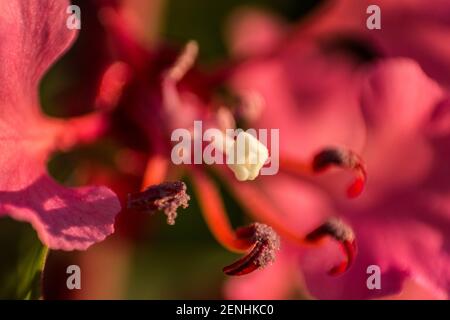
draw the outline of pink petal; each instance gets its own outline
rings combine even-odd
[[[1,212],[6,212],[15,219],[31,223],[42,242],[52,249],[67,250],[84,250],[93,244],[101,241],[114,232],[114,219],[120,208],[120,204],[115,194],[107,188],[99,187],[67,188],[59,185],[46,175],[43,175],[26,188],[15,191],[0,191]]]
[[[441,298],[423,286],[411,280],[406,280],[404,283],[402,292],[400,294],[392,295],[381,298],[381,299],[386,300],[437,300]]]
[[[424,73],[419,65],[415,61],[407,59],[391,59],[375,65],[370,73],[362,92],[362,106],[365,113],[367,122],[377,130],[387,130],[391,136],[397,134],[410,134],[414,130],[419,130],[430,117],[437,104],[444,98],[443,91],[439,86]]]
[[[436,109],[444,98],[442,89],[422,71],[419,65],[410,59],[391,59],[375,65],[369,73],[361,95],[361,105],[364,112],[368,129],[370,133],[363,156],[366,160],[369,176],[366,192],[366,197],[372,193],[383,192],[386,196],[394,190],[407,186],[410,187],[416,185],[429,174],[434,156],[432,148],[424,133]]]
[[[28,1],[13,0],[0,2],[0,9],[1,14],[0,25],[0,63],[2,67],[0,74],[0,81],[2,85],[0,89],[0,104],[2,117],[10,112],[20,112],[30,108],[37,108],[38,103],[37,90],[38,82],[50,65],[68,48],[75,38],[76,30],[69,30],[66,25],[66,21],[69,15],[65,12],[70,3],[65,0],[32,0]],[[25,118],[30,112],[20,115]]]
[[[314,37],[322,40],[332,40],[341,37],[361,40],[383,56],[394,57],[409,57],[418,61],[427,74],[431,76],[448,87],[450,83],[450,48],[448,44],[450,40],[450,3],[445,0],[433,0],[426,2],[418,0],[401,0],[397,1],[383,0],[372,1],[366,0],[347,0],[345,1],[326,1],[323,5],[309,21],[308,25],[301,24],[298,28],[298,35],[307,38]],[[370,16],[366,12],[369,5],[378,5],[381,10],[381,30],[369,30],[366,26],[366,19]]]
[[[2,215],[7,214],[17,219],[30,222],[37,231],[40,238],[46,245],[53,249],[71,250],[76,249],[82,250],[103,239],[113,232],[114,218],[121,208],[117,198],[111,190],[101,187],[66,188],[57,184],[46,174],[46,162],[51,152],[58,148],[68,148],[79,142],[87,142],[97,137],[104,127],[104,118],[97,114],[69,120],[56,120],[45,117],[39,110],[38,93],[38,82],[46,70],[69,46],[77,34],[66,27],[68,1],[52,0],[32,0],[25,2],[17,0],[0,2],[0,12],[3,16],[0,20],[0,62],[3,67],[0,73],[0,80],[3,84],[0,88],[0,151],[2,155],[0,159],[0,210]]]
[[[113,232],[114,217],[120,210],[120,204],[112,191],[104,187],[67,188],[59,185],[48,176],[45,169],[47,157],[53,146],[60,142],[56,138],[61,135],[61,127],[57,126],[58,130],[54,130],[53,122],[42,121],[22,132],[0,121],[0,150],[3,155],[0,159],[0,201],[1,205],[0,210],[3,214],[8,214],[16,219],[30,222],[37,231],[40,238],[46,245],[53,249],[71,250],[76,249],[82,250],[96,242],[100,241]],[[66,130],[66,134],[72,130]]]

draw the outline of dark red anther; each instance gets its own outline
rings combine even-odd
[[[251,244],[253,244],[251,251],[244,257],[232,264],[223,268],[224,273],[231,276],[238,276],[247,274],[264,267],[274,262],[276,253],[279,249],[280,244],[279,237],[272,228],[266,225],[258,223],[253,223],[252,225],[240,228],[236,231],[236,237],[240,240],[247,241]]]
[[[355,179],[346,191],[349,198],[354,198],[361,194],[364,188],[367,177],[365,165],[361,157],[353,151],[349,150],[334,148],[328,148],[319,152],[314,158],[312,167],[314,172],[319,173],[324,171],[332,166],[335,166],[352,170],[355,174]]]
[[[306,237],[306,241],[313,242],[317,242],[324,239],[326,237],[330,237],[338,242],[343,253],[346,259],[337,266],[333,267],[328,273],[334,276],[339,275],[348,270],[353,263],[357,252],[356,243],[354,233],[350,226],[346,224],[341,220],[337,218],[330,218],[330,219],[307,235]]]
[[[348,270],[353,263],[356,256],[357,249],[356,246],[356,241],[354,240],[352,241],[346,241],[340,242],[340,246],[343,253],[347,258],[346,260],[342,261],[339,265],[332,268],[328,273],[333,276],[336,276],[341,274]]]
[[[178,181],[173,182],[168,182],[148,187],[145,191],[131,194],[128,195],[128,208],[152,213],[158,210],[163,210],[167,217],[167,223],[171,225],[175,224],[175,219],[177,216],[177,211],[178,207],[187,208],[190,198],[186,191],[186,186],[184,182]]]

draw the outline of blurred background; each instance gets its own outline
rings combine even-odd
[[[46,298],[53,299],[69,298],[120,299],[215,299],[223,297],[222,285],[225,277],[221,271],[223,266],[235,260],[237,256],[225,250],[213,239],[204,222],[194,197],[188,209],[180,211],[175,226],[168,226],[162,214],[150,215],[133,212],[122,212],[117,220],[115,234],[102,243],[95,245],[85,252],[50,251],[44,276],[44,293]],[[161,43],[178,49],[190,39],[196,39],[200,46],[199,62],[207,68],[219,65],[228,57],[224,37],[226,21],[237,8],[244,6],[259,7],[277,14],[289,21],[300,20],[318,5],[320,1],[306,0],[150,0],[139,8],[143,41],[150,46]],[[105,60],[101,45],[103,31],[99,25],[100,14],[89,0],[71,1],[80,6],[82,14],[82,26],[78,40],[70,50],[50,71],[41,84],[41,102],[46,114],[63,117],[78,115],[93,109],[88,102],[95,93],[97,79],[93,76]],[[94,145],[80,147],[67,153],[55,154],[49,163],[49,171],[54,178],[66,185],[73,186],[91,183],[106,184],[119,194],[123,206],[127,193],[139,190],[142,182],[143,154],[139,152],[142,143],[135,136],[127,138],[137,143],[132,150],[126,149],[114,135],[109,135]],[[31,226],[2,217],[0,225],[0,298],[34,297],[23,291],[27,284],[40,281],[29,268],[27,261],[38,260],[43,254],[43,250]],[[82,272],[82,289],[71,291],[66,290],[66,267],[71,264],[80,264]],[[228,210],[235,225],[245,224],[245,215],[234,200],[222,189]],[[292,297],[302,297],[302,292],[293,292]],[[134,0],[126,2],[133,6]]]

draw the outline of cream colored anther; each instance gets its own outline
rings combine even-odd
[[[226,136],[226,147],[227,165],[234,173],[236,179],[240,181],[253,180],[259,175],[261,169],[268,158],[268,151],[267,147],[251,134],[241,131],[237,136],[236,140],[234,140],[230,137]]]

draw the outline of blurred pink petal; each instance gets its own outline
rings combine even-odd
[[[384,0],[371,1],[367,0],[344,0],[342,1],[324,1],[323,5],[310,18],[307,24],[299,25],[298,30],[299,36],[307,38],[314,37],[323,41],[335,41],[340,38],[350,39],[362,41],[384,57],[408,57],[414,59],[419,63],[426,73],[448,87],[450,83],[450,48],[448,44],[450,40],[450,3],[445,0],[433,0],[425,2],[420,0],[400,0],[396,1]],[[366,26],[366,19],[370,16],[366,12],[369,5],[379,5],[381,12],[381,30],[369,30]]]
[[[387,296],[381,299],[392,300],[433,300],[442,299],[438,296],[437,296],[419,284],[410,280],[404,281],[403,289],[401,293],[396,295]]]
[[[438,85],[424,74],[419,65],[409,59],[394,59],[375,65],[367,79],[361,95],[361,106],[366,117],[366,121],[370,134],[364,153],[368,168],[370,168],[370,182],[372,187],[367,193],[382,191],[387,193],[400,186],[413,186],[428,174],[434,157],[440,154],[434,154],[424,132],[427,124],[430,120],[434,111],[444,98],[444,92]]]
[[[0,46],[0,60],[2,67],[0,78],[2,85],[0,89],[0,101],[2,105],[2,116],[13,111],[24,120],[28,120],[27,116],[31,117],[38,113],[38,99],[37,84],[47,69],[69,46],[76,36],[76,32],[67,29],[66,25],[68,1],[30,1],[26,3],[17,1],[1,1],[0,6],[2,17],[0,24],[0,32],[2,39]]]
[[[113,232],[114,217],[120,209],[120,204],[112,191],[103,187],[65,188],[53,181],[46,172],[46,162],[51,152],[58,147],[67,148],[78,142],[93,140],[102,131],[103,119],[96,114],[66,121],[51,119],[42,114],[39,107],[38,84],[45,71],[70,45],[77,34],[66,27],[68,1],[36,0],[26,2],[15,0],[0,3],[2,15],[0,22],[0,62],[3,67],[0,77],[2,84],[0,91],[0,134],[1,138],[0,149],[3,156],[0,161],[1,180],[0,185],[1,210],[3,215],[7,214],[16,219],[30,222],[36,230],[41,240],[52,249],[79,250],[85,249],[94,243],[100,241]]]

